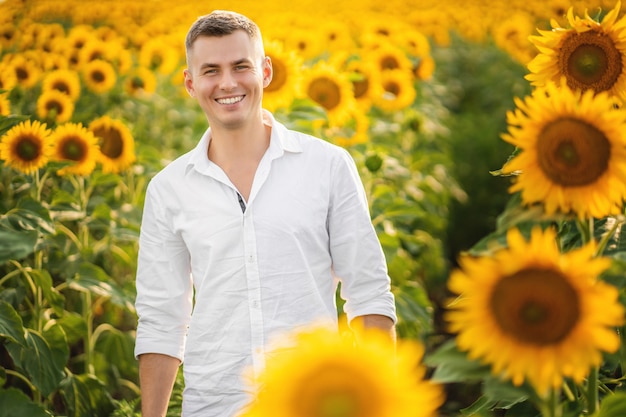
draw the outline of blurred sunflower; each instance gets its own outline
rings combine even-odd
[[[50,72],[45,75],[42,81],[42,92],[45,92],[55,90],[68,95],[74,102],[79,98],[81,86],[79,74],[76,71],[67,69],[59,69]]]
[[[619,335],[611,327],[623,325],[624,309],[618,299],[618,291],[597,277],[612,264],[610,258],[594,258],[595,248],[594,242],[561,255],[556,242],[556,232],[535,227],[527,243],[518,229],[512,229],[507,233],[508,248],[499,250],[489,256],[460,258],[460,268],[452,272],[448,285],[451,292],[458,295],[445,314],[452,332],[457,334],[456,342],[460,349],[468,352],[470,358],[478,359],[491,366],[493,374],[509,379],[517,386],[527,381],[543,396],[549,389],[561,387],[564,378],[571,378],[580,384],[592,368],[602,362],[602,351],[613,352],[620,347]]]
[[[177,67],[180,59],[178,52],[163,39],[155,38],[147,41],[140,48],[138,55],[138,63],[142,66],[156,71],[161,74],[167,75],[172,73]]]
[[[398,343],[397,350],[387,336],[372,331],[364,334],[364,338],[355,344],[354,338],[325,328],[314,328],[293,335],[293,341],[286,347],[277,349],[268,356],[265,369],[253,382],[257,395],[249,408],[243,412],[242,417],[386,417],[428,417],[436,415],[436,411],[443,401],[443,392],[439,386],[423,379],[425,371],[420,363],[423,353],[423,347],[415,342]]]
[[[526,65],[533,57],[534,52],[531,51],[531,47],[528,42],[529,37],[535,28],[535,21],[536,17],[530,13],[518,11],[510,14],[509,18],[494,22],[491,30],[494,41],[497,46],[508,53],[519,62]]]
[[[107,92],[115,86],[117,79],[117,75],[112,65],[106,61],[97,59],[87,63],[81,67],[84,81],[85,84],[90,91],[97,93],[102,93]]]
[[[53,157],[54,160],[65,162],[70,162],[70,165],[64,167],[56,172],[60,175],[89,175],[95,168],[99,152],[98,141],[94,134],[80,123],[67,123],[56,127],[51,136],[54,148]]]
[[[9,91],[17,85],[17,78],[15,70],[12,67],[10,63],[4,62],[0,62],[0,90],[5,90]]]
[[[36,63],[29,59],[27,59],[22,55],[16,55],[10,61],[10,65],[14,70],[17,82],[20,86],[26,89],[33,87],[40,79],[41,73],[41,69]]]
[[[332,141],[336,144],[343,147],[347,147],[368,142],[369,138],[368,134],[370,125],[370,120],[364,112],[360,110],[356,110],[352,112],[352,119],[343,126],[335,131],[335,129],[331,129],[327,132],[327,136],[332,138]]]
[[[524,204],[542,203],[547,214],[575,212],[580,219],[588,216],[602,217],[612,214],[621,213],[623,200],[626,194],[626,110],[615,108],[613,101],[607,92],[596,94],[590,89],[584,93],[571,91],[564,83],[559,87],[553,83],[537,90],[523,101],[516,98],[517,109],[507,114],[509,132],[502,135],[502,139],[518,147],[522,151],[505,164],[502,171],[506,173],[519,173],[510,189],[511,193],[520,191]]]
[[[118,173],[128,168],[136,159],[134,148],[134,139],[128,127],[121,121],[112,119],[108,116],[103,116],[92,121],[89,126],[89,129],[97,139],[99,144],[98,162],[102,163],[102,170],[106,173]]]
[[[27,174],[31,174],[46,165],[52,153],[52,143],[50,137],[50,132],[45,123],[36,120],[34,121],[27,120],[18,124],[7,131],[0,141],[0,160],[4,160],[6,164],[23,173]]]
[[[541,36],[531,36],[530,40],[538,48],[539,53],[527,66],[530,73],[525,76],[534,86],[543,86],[549,81],[558,82],[563,75],[566,79],[568,86],[573,89],[592,90],[596,92],[606,91],[626,102],[626,18],[617,19],[621,4],[618,0],[613,10],[605,15],[601,22],[597,22],[586,13],[584,18],[574,17],[573,8],[569,9],[567,16],[570,28],[561,28],[556,21],[552,21],[553,31],[538,30]]]
[[[136,67],[127,74],[124,81],[124,89],[130,96],[149,95],[156,91],[157,79],[153,72],[145,67]]]
[[[350,59],[345,65],[345,70],[350,74],[350,78],[353,88],[353,94],[357,102],[358,107],[365,113],[369,110],[375,97],[380,97],[383,93],[382,86],[380,82],[380,72],[374,63],[361,59]]]
[[[11,114],[11,106],[7,93],[3,93],[5,94],[0,94],[0,115],[7,116]]]
[[[405,71],[399,70],[390,70],[382,71],[380,75],[380,83],[382,87],[382,94],[374,98],[373,105],[385,111],[395,111],[403,109],[411,105],[416,97],[416,92],[414,84],[415,80],[411,71]]]
[[[265,54],[271,59],[273,70],[273,75],[270,84],[264,89],[263,100],[263,106],[269,110],[274,111],[279,108],[289,106],[294,98],[301,95],[301,87],[302,79],[301,75],[302,59],[295,51],[285,51],[281,43],[277,41],[269,41],[265,43]]]
[[[74,112],[74,103],[68,95],[58,90],[50,90],[42,92],[38,98],[36,103],[37,115],[40,119],[58,123],[62,123],[70,120]]]
[[[329,120],[329,124],[334,126],[341,125],[350,118],[350,113],[356,105],[356,100],[354,97],[350,80],[347,73],[339,70],[334,66],[325,61],[319,61],[314,65],[305,69],[303,85],[304,94],[319,105],[324,108]]]
[[[324,50],[324,41],[311,30],[301,28],[299,29],[291,30],[284,39],[284,45],[286,50],[292,50],[294,51],[305,60],[312,59],[319,56]],[[297,28],[298,26],[293,26]]]
[[[4,47],[8,49],[12,47],[17,37],[17,27],[12,21],[0,22],[0,46]]]
[[[413,65],[407,54],[403,50],[391,43],[386,43],[368,53],[368,59],[376,63],[380,71],[396,70],[407,71],[412,71]]]

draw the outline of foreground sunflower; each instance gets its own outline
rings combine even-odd
[[[599,23],[586,13],[584,18],[574,17],[573,8],[568,9],[567,17],[570,28],[561,28],[555,19],[552,23],[553,31],[538,30],[541,36],[530,36],[530,40],[539,49],[539,54],[528,63],[529,74],[525,77],[535,86],[543,86],[549,81],[558,82],[563,75],[566,79],[568,86],[573,89],[592,90],[597,92],[606,91],[624,101],[626,96],[626,18],[617,19],[622,4],[618,1],[613,9]]]
[[[579,218],[592,217],[598,218],[621,212],[623,199],[626,195],[626,111],[615,107],[612,99],[606,92],[597,94],[590,90],[584,93],[574,92],[564,85],[549,84],[546,88],[538,89],[523,101],[516,98],[517,110],[507,113],[508,133],[502,135],[503,139],[519,148],[520,152],[502,168],[504,173],[519,173],[515,183],[510,187],[511,192],[520,191],[524,204],[542,203],[547,214],[560,213],[576,213]]]
[[[423,353],[421,345],[409,342],[398,343],[397,351],[388,336],[374,331],[363,333],[363,337],[356,345],[353,338],[326,328],[315,328],[295,334],[288,348],[278,349],[268,357],[265,369],[255,382],[256,398],[241,417],[421,417],[434,416],[443,399],[443,393],[439,386],[424,379],[424,370],[420,363]]]
[[[71,163],[56,172],[60,175],[89,175],[95,168],[99,152],[97,139],[90,130],[86,128],[80,123],[67,123],[57,127],[51,136],[54,146],[53,158],[58,161]]]
[[[95,135],[98,140],[100,151],[97,159],[102,165],[102,171],[106,173],[118,173],[128,168],[136,159],[134,148],[134,139],[128,127],[122,122],[118,120],[112,119],[108,116],[103,116],[92,121],[89,125],[89,130]]]
[[[37,120],[33,121],[28,120],[18,124],[7,131],[0,141],[0,160],[5,161],[5,164],[25,174],[31,174],[46,165],[52,153],[50,135],[50,131],[45,124]]]
[[[561,254],[556,243],[556,233],[550,229],[543,232],[538,226],[532,230],[528,243],[516,228],[507,233],[508,249],[501,249],[491,256],[460,258],[460,268],[452,272],[448,285],[452,292],[460,296],[450,305],[446,315],[451,331],[457,334],[457,346],[468,353],[470,358],[478,359],[490,365],[494,374],[510,380],[517,386],[528,380],[540,395],[546,394],[549,389],[560,387],[564,378],[571,378],[580,384],[592,368],[602,362],[602,352],[615,352],[620,344],[618,334],[610,327],[623,325],[624,310],[618,299],[618,290],[597,278],[611,264],[609,258],[594,258],[595,244],[591,243],[581,248]]]

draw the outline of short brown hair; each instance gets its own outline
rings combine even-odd
[[[257,24],[247,17],[241,14],[235,12],[222,10],[215,10],[209,14],[199,17],[191,26],[186,36],[185,43],[187,56],[197,38],[202,36],[219,37],[231,34],[238,30],[243,30],[249,35],[251,39],[261,41],[261,33]]]

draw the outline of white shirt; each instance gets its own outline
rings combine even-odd
[[[139,317],[134,355],[161,353],[184,360],[183,417],[232,416],[250,399],[241,380],[244,369],[257,373],[264,367],[265,350],[275,335],[321,321],[337,326],[336,290],[339,281],[347,319],[368,314],[381,314],[396,320],[394,299],[383,253],[372,224],[364,190],[354,161],[346,150],[314,137],[289,130],[265,112],[272,129],[270,143],[257,169],[245,210],[240,206],[239,193],[222,169],[206,157],[212,131],[205,132],[196,148],[172,162],[152,179],[147,189],[141,229],[138,263],[136,308]]]

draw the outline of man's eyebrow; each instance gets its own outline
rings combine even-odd
[[[242,58],[231,62],[230,66],[234,66],[239,65],[245,63],[250,63],[251,61],[247,58]],[[217,64],[208,62],[206,63],[201,64],[200,69],[212,68],[216,68],[220,66],[221,65]]]

